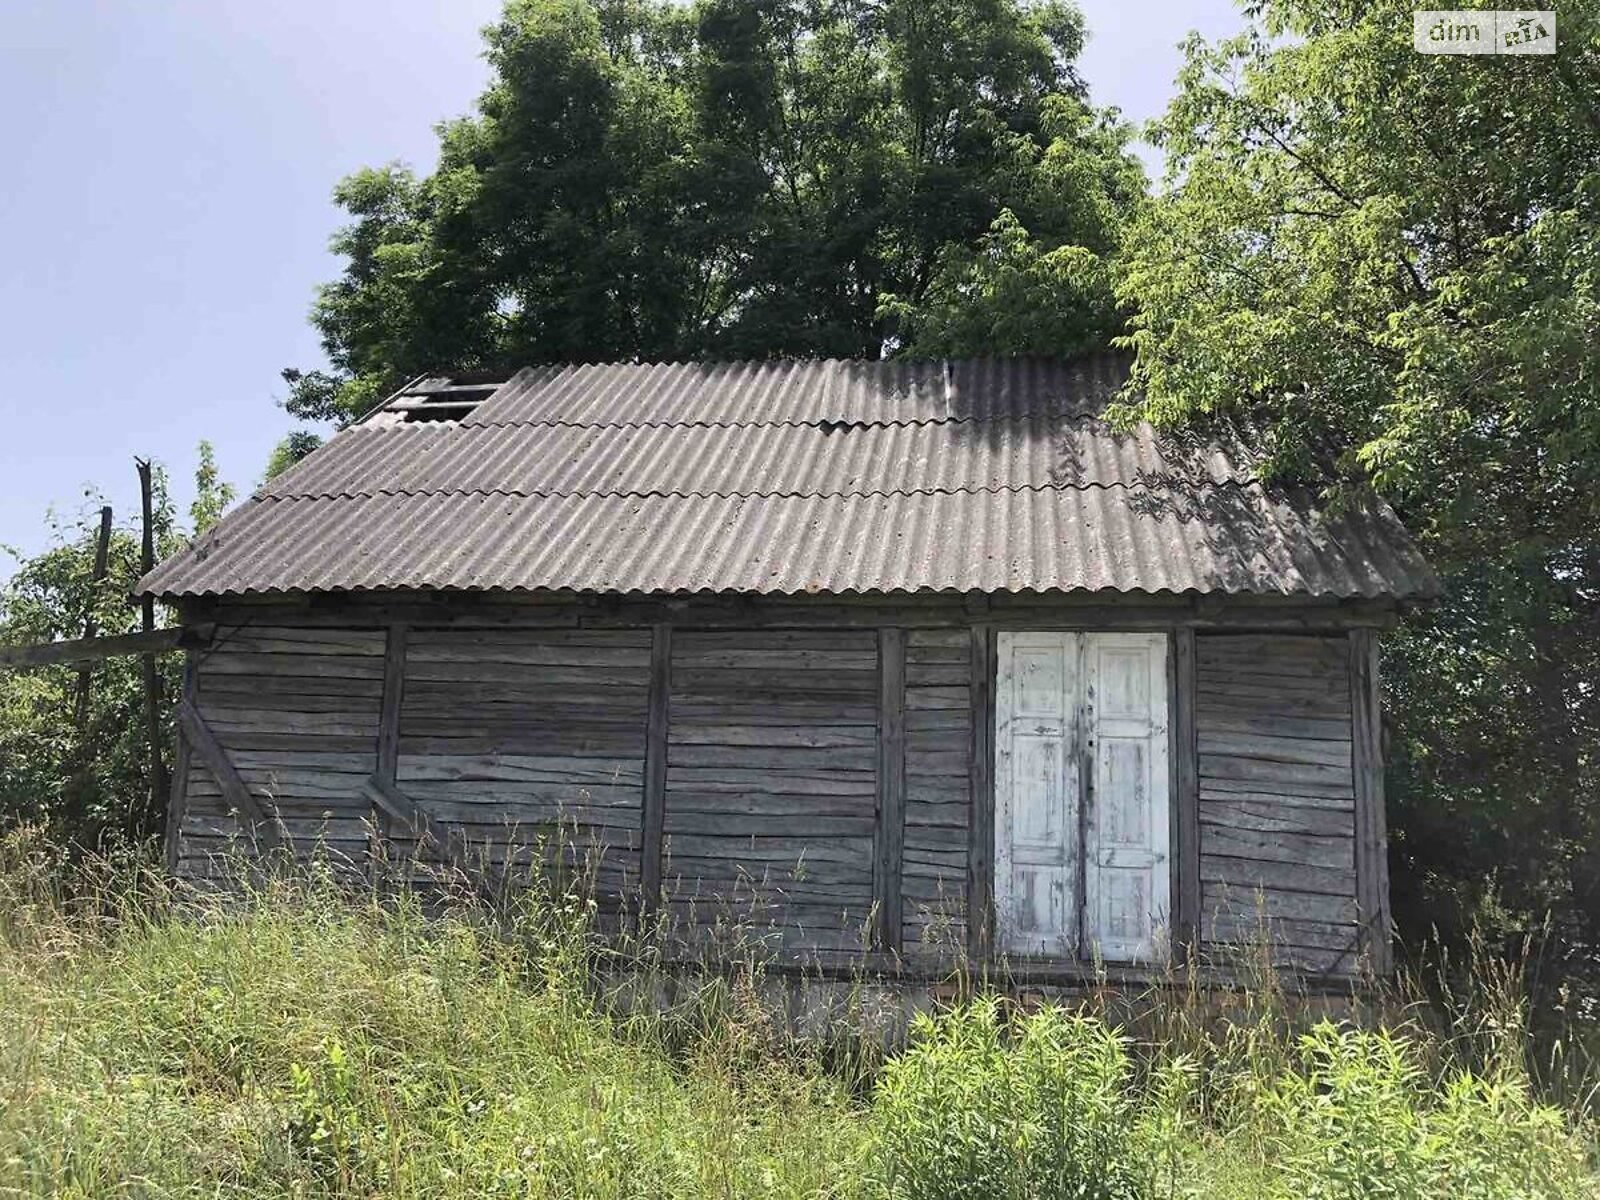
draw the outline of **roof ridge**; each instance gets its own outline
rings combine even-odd
[[[543,362],[526,362],[506,370],[488,369],[478,373],[506,374],[506,378],[525,370],[582,368],[755,366],[760,367],[801,364],[840,364],[858,366],[880,366],[984,363],[1043,362],[1067,365],[1106,359],[1132,360],[1134,352],[1116,347],[1099,347],[1071,353],[1036,352],[998,353],[963,355],[908,355],[872,358],[860,356],[817,355],[738,356],[734,357],[567,359]],[[468,368],[439,368],[422,372],[417,378],[467,373]]]
[[[514,497],[518,498],[757,499],[868,499],[878,497],[946,495],[983,495],[1125,489],[1137,491],[1155,491],[1162,485],[1158,482],[1115,480],[1092,480],[1077,482],[976,487],[875,489],[870,491],[749,491],[633,489],[574,490],[506,488],[390,488],[325,490],[293,494],[255,493],[249,499],[255,501],[333,500],[408,497]],[[1242,479],[1187,475],[1174,477],[1197,492],[1209,489],[1268,487],[1268,482],[1253,474]]]
[[[1060,419],[1106,421],[1103,416],[1088,412],[1041,412],[1014,413],[992,416],[933,416],[922,418],[879,420],[822,418],[811,420],[735,421],[722,420],[702,421],[681,421],[659,420],[629,421],[507,420],[465,422],[439,422],[430,424],[470,430],[525,427],[536,428],[628,429],[649,428],[757,428],[846,426],[854,428],[885,428],[953,424],[994,424],[1027,422],[1041,416]],[[367,427],[376,432],[388,432],[387,428]],[[1151,424],[1141,420],[1140,425]]]
[[[361,432],[375,436],[404,431],[410,434],[521,428],[550,428],[607,430],[680,428],[685,429],[768,429],[777,428],[858,429],[903,428],[937,425],[1030,425],[1043,421],[1082,426],[1092,423],[1109,427],[1113,424],[1102,412],[1042,411],[1009,412],[991,416],[933,416],[890,420],[827,418],[760,421],[697,420],[693,421],[653,420],[596,422],[546,419],[478,421],[470,424],[456,419],[388,425],[353,424],[335,433]],[[1162,435],[1182,439],[1186,434],[1163,429],[1142,418],[1127,430],[1110,428],[1112,435],[1125,436],[1135,428],[1148,428]]]

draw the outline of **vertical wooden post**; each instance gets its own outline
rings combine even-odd
[[[1174,858],[1172,876],[1172,948],[1175,959],[1192,961],[1199,945],[1201,913],[1197,708],[1196,634],[1192,627],[1184,627],[1173,631],[1169,696]]]
[[[161,684],[155,653],[142,655],[142,662],[151,790],[149,810],[145,819],[138,824],[140,833],[148,833],[155,818],[169,798],[169,786],[162,749]],[[140,484],[142,521],[141,574],[148,574],[155,566],[151,463],[147,460],[135,459]],[[154,597],[147,593],[141,598],[142,630],[147,634],[155,630]]]
[[[671,681],[672,631],[670,624],[660,623],[653,626],[646,740],[645,775],[641,817],[641,913],[654,912],[660,901],[662,889],[665,798]]]
[[[383,789],[396,790],[409,627],[399,622],[389,626],[386,632],[384,675],[374,774]],[[386,845],[393,833],[393,822],[388,812],[381,806],[375,806],[374,817],[379,839]],[[378,862],[378,846],[374,846],[373,862]]]
[[[396,786],[408,635],[408,626],[396,622],[388,627],[386,636],[384,678],[376,755],[376,775],[384,785],[392,788]]]
[[[1392,967],[1391,923],[1389,894],[1385,800],[1381,737],[1381,706],[1377,634],[1373,629],[1354,629],[1349,632],[1349,681],[1353,724],[1352,743],[1355,793],[1357,898],[1363,933],[1363,948],[1374,972],[1385,975]]]
[[[971,738],[969,764],[970,822],[968,885],[968,954],[975,964],[987,964],[993,952],[994,902],[995,798],[993,780],[994,748],[994,638],[992,626],[980,623],[971,627],[970,676]]]
[[[107,575],[109,543],[112,530],[113,512],[111,506],[103,506],[100,511],[100,522],[97,535],[92,581],[93,585],[83,624],[82,638],[87,642],[97,634],[95,606],[99,598],[100,586]],[[74,712],[76,732],[81,743],[85,736],[91,692],[92,664],[85,662],[78,667]]]
[[[84,660],[77,666],[73,710],[74,745],[71,750],[69,776],[62,791],[63,807],[70,825],[92,841],[96,837],[88,831],[87,809],[93,753],[89,740],[89,723],[94,663]],[[108,568],[108,553],[112,522],[112,508],[103,505],[100,512],[100,522],[96,542],[91,586],[83,615],[82,638],[85,643],[94,640],[98,627],[96,609]]]
[[[902,947],[903,907],[902,884],[905,813],[905,692],[906,634],[902,628],[883,628],[878,633],[879,669],[877,784],[877,810],[875,828],[874,904],[877,912],[876,949],[898,954]]]

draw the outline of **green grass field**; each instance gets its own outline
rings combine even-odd
[[[1596,1195],[1593,1131],[1577,1113],[1535,1101],[1515,1005],[1489,980],[1468,1029],[1411,1018],[1368,1033],[1326,1023],[1297,1029],[1270,994],[1255,998],[1228,1023],[1205,1022],[1172,999],[1143,1041],[1122,1036],[1092,1009],[1012,1008],[983,995],[917,1023],[908,1045],[885,1058],[842,1028],[824,1044],[793,1037],[763,1004],[758,971],[689,989],[670,1005],[627,1016],[593,984],[600,949],[582,904],[528,896],[494,913],[469,905],[428,918],[413,904],[382,905],[311,878],[262,884],[243,898],[179,903],[157,873],[132,863],[65,870],[38,841],[18,836],[0,846],[0,1195],[114,1196],[949,1197],[1560,1197]],[[642,961],[608,961],[606,977],[644,983]]]

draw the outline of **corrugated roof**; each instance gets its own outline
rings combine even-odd
[[[1377,596],[1415,569],[1414,557],[1396,553],[1398,529],[1379,515],[1350,513],[1329,519],[1266,496],[1258,485],[1203,488],[1172,504],[1131,488],[1038,488],[861,496],[532,496],[459,493],[289,499],[252,503],[207,538],[208,554],[196,568],[204,587],[155,575],[148,586],[159,593],[427,589],[797,593],[902,590],[1013,591],[1059,589],[1302,593],[1329,596]]]
[[[1040,486],[1104,486],[1133,483],[1151,487],[1250,481],[1255,477],[1251,456],[1241,447],[1163,445],[1148,426],[1119,435],[1097,420],[1035,417],[984,422],[962,420],[899,425],[655,425],[647,426],[489,425],[474,427],[468,437],[457,427],[437,424],[352,429],[269,486],[263,494],[274,497],[483,492],[528,495],[845,495],[967,491]]]
[[[936,363],[796,362],[548,367],[525,370],[456,419],[411,425],[402,405],[337,436],[140,583],[160,597],[390,589],[623,592],[1171,591],[1358,597],[1429,595],[1434,579],[1387,508],[1321,514],[1309,500],[1263,488],[1244,446],[1183,444],[1144,428],[1118,435],[1096,417],[1127,376],[1123,360],[1102,356],[1071,363],[1036,360]],[[430,378],[430,396],[451,384]]]
[[[941,361],[784,360],[722,363],[654,364],[588,364],[530,368],[516,374],[501,391],[461,421],[464,425],[547,424],[587,426],[646,425],[764,425],[838,423],[884,424],[958,420],[987,421],[1036,415],[1083,416],[1098,414],[1127,379],[1126,360],[1106,353],[1068,361],[1041,358]]]

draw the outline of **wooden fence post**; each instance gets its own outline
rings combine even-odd
[[[155,653],[146,653],[142,657],[151,790],[149,808],[140,826],[140,832],[148,832],[169,796],[169,785],[162,749],[161,684]],[[135,459],[140,484],[142,521],[141,574],[148,574],[155,566],[151,464],[149,460]],[[155,632],[155,599],[147,592],[141,599],[143,633],[149,635]]]
[[[88,735],[88,729],[94,666],[91,661],[83,661],[77,666],[73,710],[74,745],[71,751],[71,769],[62,794],[63,807],[72,826],[87,833],[87,804],[93,757]],[[91,585],[83,616],[82,640],[93,641],[97,632],[97,606],[108,567],[108,553],[113,514],[110,506],[102,506],[100,513]]]
[[[111,506],[103,506],[100,511],[100,522],[97,536],[92,581],[93,585],[83,624],[82,638],[86,641],[93,639],[97,632],[95,605],[108,570],[109,542],[112,530],[113,512]],[[85,662],[78,666],[74,714],[76,731],[81,743],[85,736],[90,697],[93,668],[91,663]]]
[[[188,803],[188,787],[192,766],[192,749],[184,720],[177,721],[174,771],[167,811],[167,827],[165,831],[165,857],[169,873],[176,876],[181,865],[182,851],[182,824]],[[191,651],[186,653],[179,703],[180,708],[194,705],[198,679],[198,657]]]

